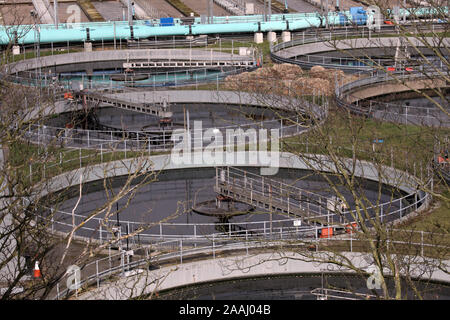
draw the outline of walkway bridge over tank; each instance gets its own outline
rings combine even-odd
[[[162,118],[168,118],[172,117],[173,113],[168,110],[168,104],[166,100],[162,100],[160,103],[156,102],[149,103],[145,102],[138,102],[134,100],[121,99],[113,95],[105,94],[100,93],[102,92],[80,92],[75,95],[81,99],[82,99],[83,103],[89,103],[98,104],[102,103],[107,104],[119,108],[143,113],[155,116]]]
[[[330,203],[330,199],[322,195],[305,190],[289,184],[285,183],[233,167],[227,167],[223,168],[216,168],[215,186],[214,191],[220,195],[272,212],[276,211],[280,213],[285,214],[290,218],[297,217],[301,220],[310,223],[318,223],[326,225],[336,219],[336,215],[339,210],[336,206],[331,210]]]

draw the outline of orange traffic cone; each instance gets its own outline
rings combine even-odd
[[[37,260],[35,263],[34,274],[34,278],[40,278],[41,276],[41,274]]]

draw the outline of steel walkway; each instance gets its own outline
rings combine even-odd
[[[123,68],[130,68],[134,69],[145,68],[212,68],[235,67],[251,67],[255,66],[255,61],[248,60],[246,61],[196,61],[174,60],[169,61],[156,61],[134,62],[123,62]]]
[[[327,209],[328,198],[318,194],[272,179],[232,167],[216,168],[215,186],[214,189],[216,193],[233,199],[265,210],[274,211],[284,214],[291,218],[299,218],[306,222],[326,225],[333,222],[336,217],[336,213]]]
[[[87,93],[80,93],[79,95],[83,102],[84,103],[102,103],[109,104],[115,107],[127,110],[130,110],[147,114],[157,116],[161,118],[169,118],[173,116],[173,112],[168,110],[168,107],[166,101],[162,101],[161,103],[144,103],[126,100],[119,99],[111,95],[107,95],[96,92],[89,92]]]

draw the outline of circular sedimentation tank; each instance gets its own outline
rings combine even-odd
[[[216,168],[198,168],[196,169],[182,169],[164,170],[158,173],[155,180],[141,187],[133,197],[127,196],[120,200],[109,216],[111,225],[119,223],[125,233],[125,225],[129,222],[133,225],[146,226],[145,234],[150,234],[177,237],[193,235],[193,226],[197,225],[196,232],[198,236],[221,232],[269,228],[269,221],[273,230],[277,230],[281,227],[291,227],[295,216],[278,212],[271,212],[258,208],[251,210],[246,214],[228,216],[225,221],[221,216],[197,214],[193,208],[208,201],[215,201],[217,195],[214,190]],[[308,170],[288,169],[280,169],[274,179],[326,196],[332,193],[327,181],[318,175]],[[83,189],[83,195],[79,204],[75,211],[77,221],[81,221],[107,201],[102,180],[87,183]],[[72,187],[69,191],[59,195],[59,199],[65,199],[55,212],[54,220],[63,223],[70,223],[72,218],[71,211],[78,199],[78,187]],[[375,202],[378,195],[378,182],[360,179],[362,191],[368,199]],[[402,192],[397,191],[392,187],[384,185],[382,191],[380,202],[388,202],[392,199],[393,191],[396,198],[403,196]],[[127,177],[117,177],[108,181],[112,188],[111,192],[117,193]],[[79,230],[78,235],[86,237],[98,237],[96,231]],[[342,192],[350,205],[350,209],[354,209],[354,202],[350,193],[342,188]],[[94,230],[98,230],[98,221],[88,221],[85,226]],[[68,226],[54,225],[61,231],[66,231]],[[258,172],[256,168],[245,168],[250,172]],[[396,204],[392,203],[390,210],[396,210]],[[161,230],[160,221],[165,221]]]
[[[274,275],[248,278],[243,278],[190,285],[178,288],[162,291],[152,295],[151,299],[168,300],[320,300],[324,300],[326,291],[321,289],[327,289],[327,300],[372,300],[383,299],[383,292],[379,289],[371,290],[367,288],[367,277],[344,273],[336,274],[324,273],[317,274]],[[431,281],[414,281],[414,284],[422,295],[422,299],[429,300],[450,300],[450,285]],[[408,299],[419,299],[405,281],[402,285],[402,295]],[[390,295],[395,297],[395,285],[392,278],[387,277],[387,284]]]

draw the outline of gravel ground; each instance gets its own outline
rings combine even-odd
[[[288,7],[299,12],[312,12],[317,11],[317,8],[314,6],[302,0],[288,0]]]
[[[0,21],[7,25],[29,24],[33,24],[34,21],[30,14],[30,10],[35,10],[33,5],[23,4],[19,4],[15,5],[5,5],[0,8],[1,17]]]
[[[207,8],[208,8],[207,4],[209,0],[182,0],[187,6],[194,10],[199,14],[207,14]],[[214,3],[213,6],[213,15],[216,16],[226,16],[231,14],[226,11],[226,10]]]
[[[123,14],[122,3],[117,1],[92,1],[92,3],[97,10],[103,17],[106,21],[116,21],[123,20]],[[125,9],[125,14],[127,14],[127,12]]]
[[[167,14],[167,16],[176,18],[183,17],[183,15],[177,10],[167,2],[164,0],[141,0],[144,2],[150,2],[150,5],[156,9]]]

